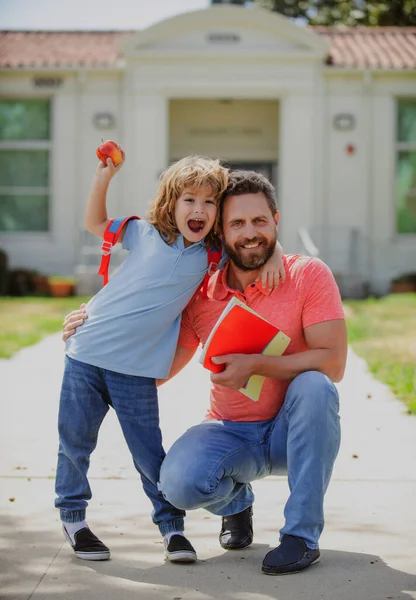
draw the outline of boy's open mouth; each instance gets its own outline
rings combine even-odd
[[[188,222],[188,226],[190,230],[194,233],[199,233],[203,230],[205,225],[205,221],[201,219],[190,219]]]

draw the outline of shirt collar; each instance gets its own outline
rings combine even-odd
[[[173,243],[173,245],[176,245],[177,247],[184,248],[185,250],[184,239],[184,238],[182,234],[178,233],[177,237]],[[196,246],[205,245],[205,238],[202,238],[199,242],[195,243],[190,246],[187,247],[189,248]],[[166,232],[165,234],[161,234],[162,237],[166,243],[169,237],[169,236]]]
[[[254,290],[258,290],[263,296],[269,296],[272,292],[267,288],[263,288],[261,281],[254,282],[254,288],[253,284],[249,284],[243,292],[232,288],[228,285],[227,281],[229,266],[229,260],[224,269],[216,272],[211,278],[208,289],[208,296],[213,299],[218,300],[223,300],[230,296],[238,294],[248,296],[253,293]]]

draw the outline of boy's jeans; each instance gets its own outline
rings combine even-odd
[[[250,482],[271,475],[275,475],[287,470],[290,495],[284,510],[285,524],[280,532],[281,536],[288,534],[300,537],[306,541],[308,547],[315,549],[324,525],[323,501],[340,443],[340,432],[338,410],[339,404],[338,393],[333,383],[323,374],[314,371],[301,374],[292,381],[286,394],[284,404],[275,419],[258,422],[206,421],[189,429],[176,441],[168,452],[161,469],[159,487],[167,499],[174,505],[186,510],[202,507],[217,515],[230,515],[243,511],[253,503],[254,497]],[[274,526],[273,507],[276,500],[271,498],[270,510],[272,527]]]
[[[79,362],[66,356],[60,403],[58,422],[60,438],[56,479],[56,499],[55,506],[60,509],[61,520],[65,522],[77,522],[85,519],[87,502],[92,497],[87,475],[91,454],[96,446],[99,428],[111,405],[115,410],[136,468],[140,474],[144,490],[154,506],[152,514],[153,522],[158,525],[162,535],[172,531],[182,531],[184,526],[183,519],[185,513],[168,503],[157,489],[160,467],[165,455],[159,423],[157,391],[154,379],[125,375]]]

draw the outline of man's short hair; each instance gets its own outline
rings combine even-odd
[[[265,176],[255,171],[249,170],[235,170],[230,173],[228,185],[222,199],[221,206],[221,214],[223,209],[224,201],[228,196],[237,196],[250,193],[254,194],[259,193],[263,193],[267,200],[270,209],[273,215],[274,216],[277,211],[277,204],[275,188]]]

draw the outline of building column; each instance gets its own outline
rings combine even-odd
[[[314,195],[315,186],[314,177],[315,152],[318,150],[314,147],[314,118],[313,109],[314,105],[312,93],[302,95],[288,95],[282,98],[280,117],[280,154],[279,175],[280,183],[278,193],[279,206],[281,213],[281,242],[286,253],[292,253],[303,252],[297,232],[300,227],[306,227],[309,231],[313,225]]]
[[[137,214],[143,218],[146,214],[150,201],[155,197],[161,172],[168,166],[168,142],[169,134],[168,99],[162,95],[137,92],[137,94],[130,98],[128,115],[130,119],[125,119],[124,130],[125,128],[126,150],[127,159],[125,167],[127,180],[125,188],[124,200],[125,214]]]

